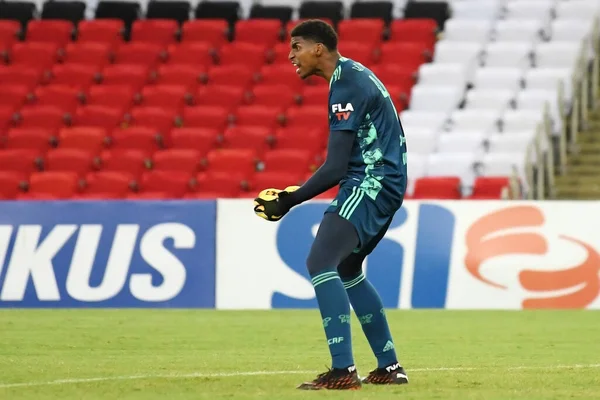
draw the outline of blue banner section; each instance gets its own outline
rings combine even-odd
[[[216,201],[129,201],[87,202],[66,201],[62,202],[0,202],[0,307],[62,308],[73,307],[116,307],[120,308],[143,307],[215,308],[215,261]]]

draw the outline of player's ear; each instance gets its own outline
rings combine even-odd
[[[324,48],[323,44],[319,43],[316,43],[314,48],[314,52],[315,56],[320,57],[323,53]]]

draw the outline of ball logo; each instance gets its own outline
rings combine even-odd
[[[467,253],[464,262],[467,270],[473,277],[486,284],[503,290],[508,287],[483,276],[481,271],[483,263],[496,257],[515,254],[533,256],[539,269],[521,269],[518,276],[519,285],[531,295],[523,300],[522,305],[524,309],[545,308],[584,308],[594,301],[600,293],[600,254],[588,244],[570,236],[558,235],[558,239],[574,244],[586,252],[585,260],[576,265],[566,265],[560,270],[545,268],[543,263],[547,263],[549,250],[548,240],[537,231],[544,226],[545,219],[540,209],[530,206],[517,206],[499,210],[477,220],[468,230],[466,236]]]

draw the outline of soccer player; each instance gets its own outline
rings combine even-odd
[[[339,184],[339,194],[326,210],[306,262],[313,283],[332,360],[332,368],[311,381],[300,384],[299,389],[359,389],[362,383],[377,384],[408,384],[407,374],[399,363],[381,299],[362,271],[362,264],[385,234],[396,211],[401,207],[407,183],[406,149],[405,138],[397,112],[385,87],[371,71],[359,63],[344,57],[337,50],[337,35],[331,26],[321,20],[308,20],[297,25],[291,32],[291,49],[289,57],[301,79],[316,75],[326,79],[330,85],[328,106],[330,131],[326,161],[304,185],[294,191],[283,191],[268,205],[258,197],[256,201],[271,210],[272,215],[283,216],[294,206],[313,198]],[[351,344],[350,303],[354,309],[377,360],[377,368],[361,381],[356,370]]]

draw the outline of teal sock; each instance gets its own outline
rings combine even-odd
[[[393,341],[381,299],[376,290],[362,272],[359,276],[344,281],[343,284],[346,290],[351,303],[360,322],[364,333],[377,359],[379,369],[397,362],[397,358]]]
[[[311,277],[320,311],[327,340],[332,359],[332,367],[340,369],[354,365],[352,350],[350,316],[350,306],[346,292],[338,274],[335,269],[327,269],[319,272]]]

